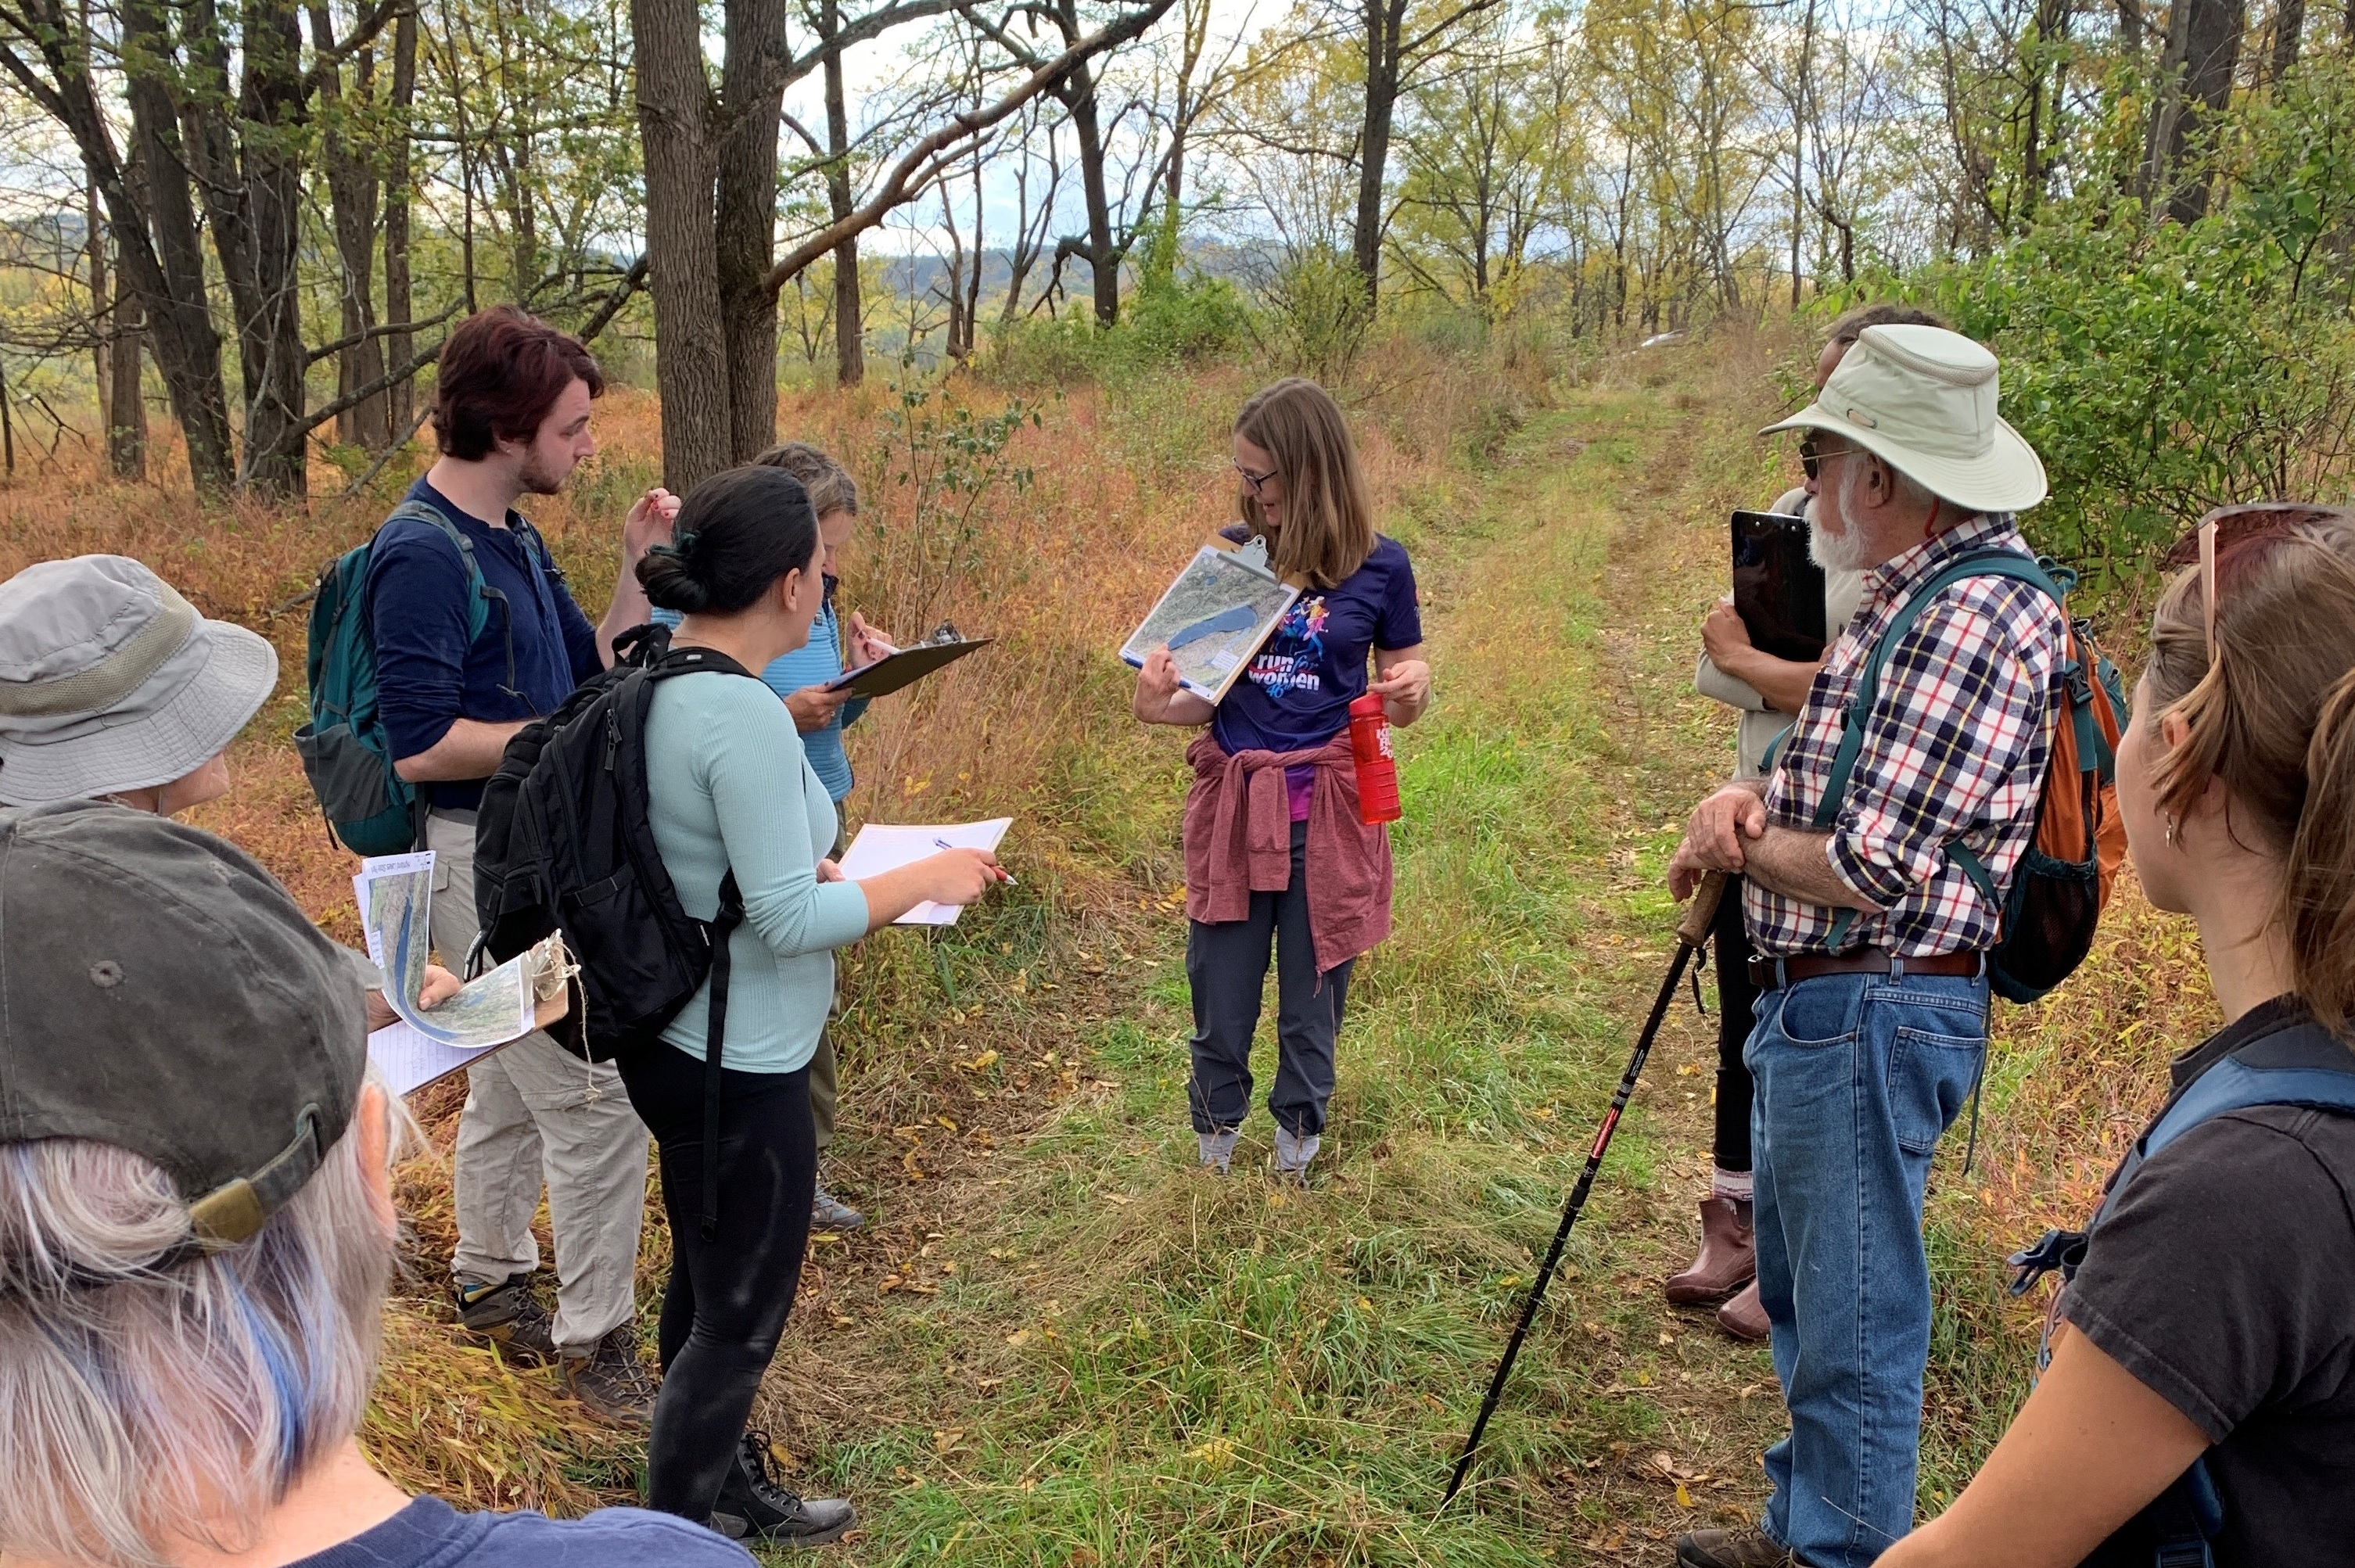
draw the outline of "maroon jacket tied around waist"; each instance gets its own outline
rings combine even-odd
[[[1253,891],[1282,892],[1290,881],[1290,810],[1285,768],[1306,764],[1316,768],[1305,848],[1305,875],[1310,928],[1317,972],[1324,974],[1369,950],[1390,933],[1392,869],[1386,827],[1361,824],[1352,751],[1346,732],[1322,748],[1285,752],[1254,750],[1231,754],[1207,731],[1195,741],[1186,755],[1195,771],[1183,821],[1188,918],[1215,924],[1247,918]]]

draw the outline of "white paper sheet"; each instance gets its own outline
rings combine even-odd
[[[398,1022],[368,1034],[368,1057],[393,1093],[404,1095],[460,1070],[499,1047],[456,1048],[427,1039],[403,1022]]]
[[[937,853],[944,848],[996,850],[1013,819],[999,818],[961,825],[865,825],[839,863],[847,880],[857,880],[894,870]],[[957,922],[962,907],[925,902],[899,918],[894,923],[919,925],[950,925]]]

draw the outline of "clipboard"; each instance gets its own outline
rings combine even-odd
[[[853,669],[825,685],[828,691],[846,691],[853,698],[869,699],[892,693],[995,641],[991,637],[930,642],[900,650],[879,661]]]
[[[1301,588],[1280,580],[1269,564],[1264,539],[1253,539],[1237,549],[1222,539],[1199,549],[1119,652],[1123,661],[1140,669],[1153,651],[1167,645],[1176,662],[1181,688],[1215,704],[1222,699],[1300,595]]]
[[[1828,639],[1825,608],[1826,577],[1808,553],[1809,525],[1802,518],[1769,513],[1736,510],[1731,519],[1732,578],[1734,603],[1756,648],[1774,657],[1806,664],[1822,658]]]

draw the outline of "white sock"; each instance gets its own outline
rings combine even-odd
[[[1276,1128],[1274,1139],[1274,1167],[1278,1171],[1294,1174],[1305,1171],[1311,1163],[1321,1143],[1321,1136],[1317,1135],[1293,1136],[1280,1125]]]
[[[1753,1201],[1754,1190],[1753,1175],[1750,1171],[1733,1172],[1719,1168],[1712,1168],[1711,1197],[1745,1201]]]
[[[1221,1171],[1228,1170],[1239,1136],[1239,1129],[1232,1128],[1216,1133],[1198,1133],[1198,1147],[1200,1162],[1205,1168],[1213,1167]]]

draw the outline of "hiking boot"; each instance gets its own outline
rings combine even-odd
[[[1686,1534],[1678,1541],[1675,1561],[1678,1568],[1808,1568],[1803,1560],[1754,1527],[1739,1530],[1705,1530]]]
[[[1755,1277],[1755,1263],[1752,1201],[1712,1196],[1700,1201],[1701,1242],[1698,1256],[1688,1268],[1666,1281],[1666,1298],[1673,1305],[1699,1305],[1724,1300]]]
[[[866,1223],[863,1212],[841,1200],[820,1185],[814,1189],[811,1222],[813,1230],[840,1232],[857,1232]]]
[[[769,1441],[765,1434],[748,1432],[740,1441],[735,1462],[722,1486],[711,1520],[711,1528],[733,1540],[755,1539],[787,1547],[810,1547],[836,1541],[858,1522],[854,1506],[842,1499],[805,1499],[777,1484],[768,1473]]]
[[[588,1347],[563,1347],[559,1356],[561,1379],[566,1391],[598,1414],[621,1424],[648,1428],[660,1385],[640,1360],[634,1328],[625,1322]]]
[[[531,1275],[522,1272],[496,1284],[472,1283],[453,1278],[453,1290],[459,1325],[466,1333],[490,1342],[503,1356],[527,1365],[544,1364],[556,1359],[551,1316],[531,1291]]]
[[[1754,1279],[1719,1309],[1715,1318],[1721,1330],[1737,1340],[1753,1343],[1766,1341],[1770,1337],[1770,1324],[1760,1298],[1758,1285]]]

